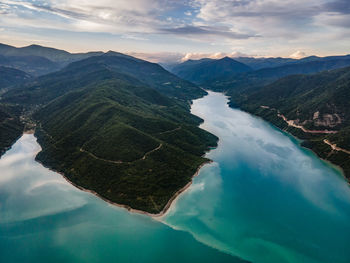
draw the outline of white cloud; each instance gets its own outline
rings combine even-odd
[[[326,13],[332,10],[332,19],[329,17],[328,25],[348,27],[350,19],[349,12],[342,14],[340,8],[337,9],[338,5],[326,5],[332,2],[340,2],[344,7],[344,0],[311,0],[307,1],[301,0],[225,0],[195,0],[199,9],[198,18],[212,25],[218,23],[228,25],[235,31],[253,34],[258,34],[264,37],[280,37],[292,39],[304,37],[315,31],[319,30],[318,26],[324,25],[324,20],[321,24],[317,17]]]
[[[73,32],[96,33],[105,33],[110,39],[110,43],[116,39],[123,43],[133,43],[133,46],[124,46],[123,49],[134,50],[140,40],[143,44],[138,46],[140,51],[147,46],[144,50],[162,51],[189,52],[191,57],[201,57],[200,51],[211,57],[221,57],[214,53],[221,50],[225,55],[234,56],[229,50],[238,50],[244,53],[254,54],[287,56],[301,47],[308,53],[328,54],[332,52],[343,53],[348,52],[348,42],[350,35],[350,11],[348,7],[348,0],[230,0],[189,0],[185,1],[171,0],[103,0],[96,1],[88,0],[39,0],[35,1],[25,0],[0,0],[0,26],[8,32],[10,31],[19,38],[26,34],[34,34],[22,41],[30,42],[32,38],[44,39],[53,38],[44,34],[52,29],[69,34]],[[66,46],[78,46],[72,39]],[[119,44],[109,44],[108,49],[112,49]],[[3,33],[0,37],[0,41],[6,39]],[[99,48],[101,43],[92,47],[94,49]],[[79,43],[87,47],[89,44]],[[104,40],[102,44],[108,41]]]
[[[176,63],[181,62],[182,57],[183,59],[184,54],[176,52],[156,52],[152,53],[134,52],[127,52],[127,54],[141,59],[156,63]]]
[[[305,52],[301,51],[297,51],[295,52],[288,57],[295,59],[299,59],[303,58],[307,56]]]
[[[232,57],[230,58],[241,57],[249,57],[250,55],[243,53],[235,51],[231,53],[218,52],[216,53],[188,53],[184,55],[181,59],[182,63],[183,62],[187,60],[196,60],[204,58],[219,59],[226,57]]]

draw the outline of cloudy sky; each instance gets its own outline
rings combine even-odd
[[[46,0],[0,0],[0,42],[17,46],[24,46],[32,43],[64,49],[73,52],[100,50],[104,51],[111,50],[130,53],[139,56],[145,56],[153,60],[174,60],[207,56],[213,57],[246,55],[257,56],[266,56],[301,57],[307,55],[319,55],[346,54],[350,53],[350,0],[187,0]]]

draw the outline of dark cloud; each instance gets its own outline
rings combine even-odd
[[[350,14],[350,1],[348,0],[335,0],[337,1],[330,2],[325,4],[324,6],[324,10],[330,12],[336,12],[342,14]]]

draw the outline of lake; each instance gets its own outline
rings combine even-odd
[[[205,262],[242,262],[246,261],[267,263],[300,262],[350,263],[350,188],[338,170],[318,158],[310,151],[300,147],[297,140],[262,120],[242,111],[227,107],[227,98],[219,93],[209,92],[208,96],[194,101],[191,112],[205,120],[201,127],[217,135],[220,139],[218,147],[206,155],[214,162],[204,166],[190,188],[179,197],[164,217],[156,220],[145,215],[133,214],[123,209],[109,204],[91,194],[79,190],[70,184],[60,175],[43,167],[33,159],[40,148],[33,135],[24,134],[0,160],[0,262]]]

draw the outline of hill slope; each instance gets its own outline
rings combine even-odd
[[[267,86],[254,90],[246,91],[244,96],[233,97],[232,105],[237,105],[243,109],[260,116],[270,121],[279,127],[286,130],[299,137],[305,139],[303,145],[312,149],[320,156],[342,167],[347,177],[350,178],[350,79],[350,67],[324,72],[312,75],[296,75],[283,78]]]
[[[245,92],[245,90],[252,89],[269,84],[283,77],[296,74],[310,74],[319,72],[329,70],[345,67],[350,65],[350,58],[342,58],[340,59],[330,59],[301,62],[299,63],[289,63],[278,67],[270,68],[266,68],[246,73],[238,74],[234,74],[229,76],[225,78],[219,78],[209,82],[205,83],[208,88],[219,91],[227,91],[231,96],[236,92]]]
[[[333,56],[323,57],[311,56],[300,59],[285,58],[277,57],[264,58],[244,57],[239,57],[234,59],[245,64],[255,70],[257,70],[265,68],[271,68],[283,66],[289,64],[297,64],[314,61],[322,61],[350,59],[350,55],[346,55],[342,56]]]
[[[13,143],[23,134],[24,125],[21,121],[20,118],[22,111],[22,107],[18,106],[15,106],[0,104],[0,156],[5,153],[6,150],[10,148]]]
[[[43,151],[36,158],[45,165],[64,174],[74,184],[94,191],[104,198],[125,206],[153,213],[160,213],[174,194],[190,182],[198,167],[209,160],[202,157],[205,151],[216,145],[217,137],[197,127],[202,120],[190,114],[188,101],[206,93],[187,81],[182,80],[155,64],[117,53],[110,53],[101,56],[90,58],[71,64],[61,71],[37,78],[29,83],[3,94],[2,104],[22,105],[27,111],[27,115],[34,111],[32,117],[37,124],[36,135]]]
[[[89,57],[103,54],[103,52],[99,52],[77,53],[70,53],[66,51],[58,49],[48,47],[44,47],[39,45],[32,45],[24,47],[19,48],[4,44],[0,44],[0,55],[7,56],[34,56],[41,57],[45,58],[54,62],[65,63],[67,64],[79,60],[84,59]]]
[[[0,66],[4,66],[20,70],[25,72],[33,76],[38,76],[50,73],[58,70],[62,68],[62,66],[58,63],[52,61],[46,58],[38,56],[4,56],[0,55]]]
[[[35,76],[39,76],[47,74],[61,69],[70,63],[80,60],[88,58],[88,57],[102,55],[103,52],[74,53],[70,53],[66,51],[53,48],[45,47],[37,45],[32,45],[25,47],[18,48],[0,43],[0,65],[17,69],[21,70],[31,75]]]
[[[206,92],[189,82],[181,79],[170,73],[157,64],[134,58],[120,53],[109,52],[101,56],[97,56],[72,63],[60,71],[40,77],[18,89],[5,94],[4,98],[10,102],[28,104],[44,104],[57,97],[92,82],[97,82],[106,79],[112,78],[117,75],[125,80],[133,81],[135,85],[148,85],[162,93],[169,96],[178,98],[186,102],[194,98],[197,98],[206,94]]]
[[[16,69],[0,66],[0,94],[2,90],[7,89],[11,87],[24,82],[32,78],[31,77],[29,74],[28,74],[22,71]]]
[[[200,120],[192,115],[174,101],[149,88],[133,86],[123,80],[115,78],[95,83],[77,91],[71,92],[53,101],[33,115],[40,125],[36,133],[44,150],[36,157],[47,166],[63,173],[73,182],[78,185],[96,192],[103,197],[114,202],[152,213],[159,213],[176,192],[190,182],[199,165],[208,160],[201,157],[208,148],[216,145],[216,137],[198,128]]]

